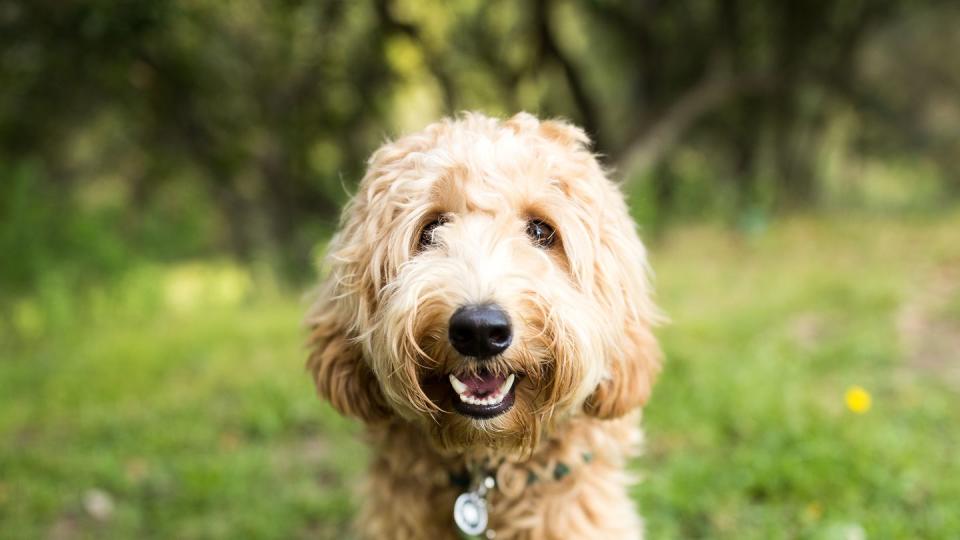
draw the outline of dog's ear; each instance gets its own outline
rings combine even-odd
[[[582,129],[569,122],[558,118],[545,120],[541,120],[528,113],[522,112],[516,114],[505,122],[505,126],[517,132],[535,132],[547,139],[565,146],[586,149],[590,147],[590,138]]]
[[[381,385],[358,338],[360,333],[373,327],[373,314],[377,312],[377,291],[381,290],[399,264],[403,250],[380,245],[385,231],[395,227],[394,214],[387,206],[387,193],[394,184],[398,170],[390,165],[429,143],[422,137],[383,144],[369,160],[367,172],[357,193],[344,208],[337,234],[331,239],[324,265],[327,269],[326,279],[307,319],[310,330],[310,355],[307,363],[320,395],[342,413],[369,422],[375,422],[390,417],[394,411],[387,403]]]
[[[646,403],[651,393],[652,386],[659,370],[660,350],[651,332],[640,325],[633,325],[625,330],[626,344],[619,353],[608,359],[607,374],[587,400],[583,409],[590,415],[604,419],[618,418]]]
[[[390,409],[386,404],[375,376],[363,358],[360,346],[350,341],[345,330],[338,320],[335,307],[321,299],[320,306],[308,320],[311,330],[309,345],[310,351],[307,365],[320,395],[342,414],[354,417],[369,423],[387,419],[390,415]]]
[[[659,317],[651,296],[645,248],[639,238],[622,197],[613,185],[609,183],[610,193],[607,205],[608,211],[602,221],[596,256],[596,295],[605,305],[605,311],[613,316],[608,323],[618,330],[612,333],[611,343],[607,343],[606,374],[592,395],[586,400],[584,408],[588,414],[605,419],[617,418],[645,404],[649,397],[655,379],[660,369],[661,351],[652,331]]]
[[[307,318],[310,334],[307,367],[313,378],[319,394],[343,414],[357,418],[369,423],[385,419],[391,415],[376,377],[364,356],[363,349],[356,339],[354,329],[369,327],[368,317],[372,310],[370,296],[375,289],[374,264],[371,260],[367,237],[369,236],[366,203],[355,199],[345,207],[340,230],[331,240],[325,263],[328,273]]]

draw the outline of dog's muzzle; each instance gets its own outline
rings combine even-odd
[[[476,304],[459,307],[449,320],[448,339],[455,350],[472,362],[485,363],[505,351],[510,346],[512,339],[512,330],[509,317],[503,309],[493,304]],[[488,419],[504,413],[513,407],[516,374],[501,375],[482,368],[469,374],[450,373],[448,377],[454,394],[453,401],[454,408],[458,413],[477,419]]]

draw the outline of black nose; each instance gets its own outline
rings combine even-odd
[[[497,355],[507,349],[511,342],[512,336],[510,321],[506,313],[497,306],[489,305],[468,305],[460,308],[453,314],[449,322],[449,340],[455,349],[464,356],[487,358]]]

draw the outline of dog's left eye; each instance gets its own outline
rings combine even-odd
[[[424,225],[421,231],[418,243],[418,248],[422,250],[436,243],[435,234],[436,229],[446,223],[447,219],[441,216],[431,221]]]
[[[555,243],[556,237],[555,229],[541,219],[533,219],[527,222],[526,233],[537,246],[543,248],[549,248]]]

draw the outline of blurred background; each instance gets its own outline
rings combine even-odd
[[[960,536],[960,54],[960,5],[936,0],[636,0],[498,0],[214,1],[0,0],[0,538],[346,538],[366,457],[359,427],[318,402],[304,370],[303,295],[317,279],[317,261],[369,154],[386,139],[466,109],[506,116],[520,110],[565,117],[584,127],[624,188],[653,255],[659,302],[673,320],[661,332],[668,363],[644,418],[648,441],[635,494],[652,538],[956,538]]]

